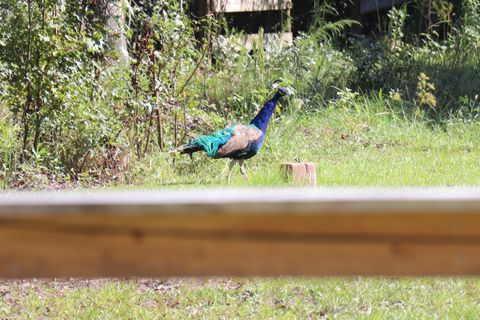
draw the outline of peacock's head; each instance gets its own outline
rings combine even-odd
[[[287,89],[280,87],[278,87],[278,93],[282,96],[284,96],[288,94]]]
[[[272,83],[272,88],[278,92],[281,96],[284,96],[293,94],[293,89],[292,89],[288,86],[286,86],[284,81],[282,80],[275,80],[273,84]]]

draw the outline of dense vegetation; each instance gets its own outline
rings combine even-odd
[[[0,5],[0,158],[3,187],[42,187],[72,185],[203,183],[219,182],[218,176],[209,178],[202,158],[193,163],[181,158],[175,161],[168,151],[188,140],[192,133],[201,133],[249,118],[268,96],[272,80],[281,78],[295,89],[296,94],[283,103],[278,113],[265,153],[254,165],[264,167],[273,161],[301,157],[320,162],[330,155],[335,160],[338,141],[350,141],[355,148],[379,145],[401,150],[408,144],[419,145],[411,128],[425,129],[425,137],[454,136],[463,152],[474,152],[473,140],[464,141],[461,136],[465,131],[478,136],[476,121],[479,112],[480,62],[480,12],[478,0],[465,0],[458,9],[445,0],[415,1],[400,8],[392,8],[386,16],[379,18],[377,36],[355,34],[350,31],[356,26],[353,21],[335,19],[335,8],[325,4],[315,6],[315,18],[308,32],[296,38],[292,47],[276,42],[268,44],[257,42],[251,52],[239,44],[220,47],[212,39],[225,28],[221,16],[192,20],[177,1],[111,1],[122,5],[122,30],[112,29],[102,11],[102,1],[2,0]],[[382,180],[363,183],[358,178],[347,180],[319,180],[327,184],[382,184]],[[127,36],[128,52],[126,57],[111,43],[123,35]],[[429,15],[420,32],[410,33],[412,19]],[[205,177],[199,181],[185,180],[184,172],[205,171]],[[476,183],[472,181],[427,180],[410,184]],[[295,147],[284,136],[289,133],[300,133],[299,128],[308,134],[298,134]],[[280,182],[269,177],[258,179],[260,184]],[[389,136],[388,141],[370,133],[380,131]],[[400,128],[409,128],[399,134],[410,138],[393,137]]]

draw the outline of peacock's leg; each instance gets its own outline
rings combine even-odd
[[[230,182],[231,174],[233,168],[238,161],[239,160],[235,160],[233,158],[229,165],[229,169],[227,179],[227,183],[229,183]]]
[[[244,160],[240,160],[239,165],[240,163],[240,171],[243,176],[248,180],[248,177],[246,171]]]

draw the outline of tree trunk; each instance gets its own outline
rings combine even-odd
[[[107,31],[108,39],[107,41],[109,48],[117,53],[117,62],[124,62],[128,60],[127,40],[125,30],[125,14],[122,5],[122,0],[97,0],[96,13],[105,25]]]

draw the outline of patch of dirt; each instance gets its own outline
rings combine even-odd
[[[20,297],[20,298],[28,296],[31,291],[35,292],[40,297],[47,294],[47,292],[61,295],[67,291],[82,288],[98,288],[104,285],[113,279],[101,279],[87,280],[70,278],[72,279],[39,279],[17,280],[0,280],[0,296],[4,297],[6,301],[14,297]]]
[[[0,296],[7,300],[12,297],[24,297],[29,295],[29,292],[34,292],[40,296],[48,294],[62,295],[69,291],[85,288],[89,288],[96,289],[113,282],[123,281],[127,281],[134,284],[139,293],[151,292],[167,294],[184,286],[200,288],[205,286],[216,287],[222,287],[235,290],[242,288],[246,280],[225,278],[173,278],[161,279],[139,278],[112,278],[90,279],[67,278],[65,279],[39,279],[17,280],[0,280]]]

